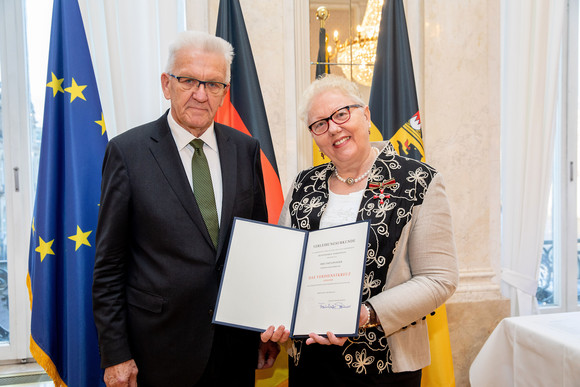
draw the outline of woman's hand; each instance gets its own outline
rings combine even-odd
[[[306,340],[306,344],[308,345],[316,343],[323,345],[334,345],[343,346],[346,341],[347,341],[347,337],[339,337],[335,336],[332,332],[327,332],[327,336],[326,338],[322,336],[312,333],[309,334],[309,338]],[[360,306],[359,323],[359,327],[364,326],[369,320],[369,314],[367,308],[363,305]]]
[[[261,341],[265,343],[269,341],[283,343],[288,340],[290,335],[290,331],[283,326],[285,325],[281,325],[277,328],[273,327],[275,326],[270,326],[265,332],[261,333]]]
[[[307,346],[308,345],[316,343],[323,345],[334,345],[343,346],[347,339],[347,337],[339,337],[335,336],[332,332],[327,332],[327,338],[318,335],[314,333],[309,333],[309,337],[306,341]]]

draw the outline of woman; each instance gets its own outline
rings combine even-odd
[[[363,303],[360,309],[359,336],[354,338],[336,337],[331,331],[324,337],[311,333],[307,340],[294,340],[289,350],[290,386],[312,385],[353,386],[359,385],[421,386],[421,369],[430,363],[427,325],[425,318],[452,295],[458,283],[458,271],[450,211],[441,176],[431,167],[421,162],[397,155],[390,143],[371,144],[369,138],[371,123],[369,108],[363,101],[355,84],[341,77],[329,75],[313,82],[306,91],[300,114],[321,151],[332,162],[305,170],[299,173],[288,196],[280,218],[280,225],[312,230],[368,219],[371,223],[363,290]],[[283,327],[271,327],[261,335],[263,341],[287,341],[289,332]]]

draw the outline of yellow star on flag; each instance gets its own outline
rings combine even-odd
[[[43,260],[48,254],[55,255],[51,247],[54,241],[54,239],[48,242],[44,242],[42,238],[40,236],[39,239],[39,245],[35,250],[35,251],[40,253],[41,257],[41,263]]]
[[[34,234],[35,232],[35,220],[33,216],[32,223],[32,230]]]
[[[59,92],[65,93],[62,87],[62,84],[64,80],[64,78],[60,79],[57,78],[54,73],[51,72],[52,80],[45,86],[50,87],[53,89],[53,97],[55,97],[58,91]]]
[[[106,131],[106,127],[104,119],[103,113],[101,113],[101,120],[99,121],[95,121],[95,123],[96,123],[102,127],[102,134],[103,136]]]
[[[88,237],[91,233],[92,231],[83,232],[79,226],[77,224],[77,234],[69,237],[68,238],[76,242],[75,252],[76,251],[77,251],[81,245],[86,245],[90,247],[91,246],[89,242],[88,241]]]
[[[72,78],[72,86],[64,89],[66,91],[70,93],[71,94],[71,98],[70,102],[72,103],[77,97],[82,99],[86,101],[86,100],[82,92],[87,86],[88,85],[77,85],[77,84],[74,78]]]

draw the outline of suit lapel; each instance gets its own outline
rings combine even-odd
[[[219,257],[224,246],[225,241],[230,237],[224,231],[229,230],[233,219],[233,213],[237,182],[237,168],[236,164],[237,156],[237,150],[235,144],[232,142],[223,129],[222,125],[215,123],[214,125],[219,152],[220,162],[222,174],[222,185],[223,195],[221,219],[220,226],[220,230],[217,253]]]
[[[191,218],[209,244],[214,246],[196,201],[184,170],[182,166],[182,162],[169,127],[166,113],[158,122],[158,131],[151,136],[150,150],[159,167],[166,178],[171,188],[175,193],[182,206]]]

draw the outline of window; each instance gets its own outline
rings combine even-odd
[[[48,47],[52,9],[52,2],[43,0],[3,0],[0,4],[0,28],[10,32],[0,34],[0,258],[0,362],[4,364],[29,359],[30,304],[25,280],[28,266],[28,252],[34,191],[40,144],[46,77]]]
[[[536,296],[543,312],[560,312],[580,310],[580,197],[578,165],[580,158],[580,137],[578,133],[579,112],[580,108],[578,95],[579,91],[578,75],[580,71],[578,59],[580,48],[580,40],[578,32],[578,22],[580,18],[578,0],[569,2],[567,45],[564,54],[560,96],[560,109],[554,152],[554,164],[552,188],[539,273],[539,280]]]
[[[378,27],[380,20],[383,2],[378,0],[337,0],[321,6],[319,2],[311,0],[309,9],[310,37],[310,80],[314,80],[317,75],[329,72],[333,74],[343,76],[356,82],[364,98],[368,99],[372,78],[378,33]],[[320,35],[325,33],[325,37]]]

